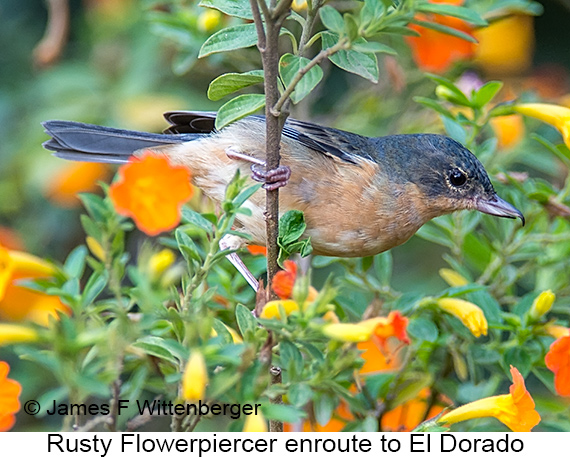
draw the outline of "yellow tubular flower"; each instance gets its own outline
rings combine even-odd
[[[14,324],[4,324],[0,323],[0,346],[11,344],[30,342],[38,341],[38,335],[36,331],[32,328]]]
[[[206,387],[208,383],[208,375],[205,360],[203,354],[198,350],[193,350],[187,363],[182,380],[182,393],[184,400],[192,402],[200,400],[205,398]]]
[[[540,415],[536,411],[534,402],[530,394],[526,389],[522,376],[515,367],[511,367],[511,372],[513,379],[513,385],[511,385],[509,394],[484,398],[467,404],[455,409],[438,419],[438,423],[444,425],[449,425],[471,419],[486,417],[495,417],[515,432],[528,432],[541,421]]]
[[[323,334],[331,339],[343,342],[361,342],[368,341],[371,337],[375,327],[371,325],[360,325],[363,323],[333,323],[325,325],[322,329]]]
[[[570,328],[559,325],[551,324],[547,324],[544,328],[547,334],[551,336],[556,339],[562,338],[562,337],[566,336],[570,336]]]
[[[242,431],[245,432],[268,432],[268,428],[265,419],[259,410],[258,414],[252,414],[247,416],[245,422],[244,427]]]
[[[149,264],[148,268],[150,277],[153,279],[158,279],[166,270],[169,267],[175,262],[176,258],[174,252],[169,249],[164,249],[159,252],[154,254],[150,257]]]
[[[264,307],[260,315],[260,318],[269,319],[280,319],[280,307],[282,307],[286,315],[290,315],[294,311],[299,311],[299,305],[293,300],[274,300],[267,303]]]
[[[550,289],[541,293],[533,302],[531,308],[529,312],[531,319],[535,320],[539,320],[543,316],[549,312],[553,304],[556,297],[554,293],[552,293]]]
[[[89,249],[94,256],[102,262],[105,262],[106,256],[105,251],[99,242],[94,238],[90,236],[86,237],[86,243]]]
[[[454,287],[458,287],[463,286],[469,283],[469,281],[461,275],[452,269],[443,268],[439,270],[439,274],[442,278],[449,286]]]
[[[542,121],[550,124],[559,130],[563,137],[566,146],[570,148],[570,108],[557,105],[540,103],[529,103],[525,104],[516,105],[512,108],[517,112],[524,115],[536,118]]]
[[[483,335],[487,335],[488,325],[487,321],[483,312],[478,306],[470,302],[461,299],[453,298],[442,298],[437,300],[437,303],[441,309],[453,315],[462,321],[462,322],[471,332],[476,337]]]

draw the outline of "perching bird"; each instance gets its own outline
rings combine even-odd
[[[266,185],[273,188],[285,185],[280,191],[280,212],[294,209],[303,211],[307,225],[306,235],[310,237],[315,254],[345,257],[369,256],[385,251],[405,242],[425,223],[435,217],[459,210],[472,209],[496,216],[525,219],[520,211],[497,196],[483,166],[475,156],[459,143],[445,136],[432,134],[408,134],[371,138],[310,123],[289,119],[284,126],[281,147],[282,167],[265,173],[262,167],[265,154],[265,117],[250,116],[218,131],[214,129],[215,113],[191,112],[169,112],[164,116],[171,125],[164,134],[144,133],[66,121],[48,121],[43,124],[51,139],[43,145],[57,156],[71,160],[116,163],[126,163],[130,156],[148,150],[167,155],[173,164],[182,164],[190,169],[195,184],[216,202],[223,201],[226,187],[239,167],[246,174],[251,166],[254,179],[266,181]],[[251,235],[255,244],[265,244],[265,192],[260,190],[245,204],[252,210],[251,217],[241,214],[236,218],[243,230]]]

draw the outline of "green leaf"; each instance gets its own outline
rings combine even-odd
[[[233,122],[256,112],[265,106],[265,95],[261,94],[244,94],[236,97],[224,104],[218,111],[215,123],[215,127],[219,130]]]
[[[279,350],[282,368],[290,371],[290,376],[297,377],[301,372],[303,368],[303,358],[301,353],[297,347],[292,343],[288,341],[281,341],[279,344]]]
[[[306,229],[306,225],[303,212],[298,210],[288,210],[279,220],[279,234],[278,239],[281,245],[285,247],[289,244],[298,240],[302,235]]]
[[[328,29],[339,34],[342,34],[344,30],[344,21],[342,16],[336,9],[328,5],[324,5],[319,11],[322,23]]]
[[[88,252],[86,247],[82,245],[75,247],[68,256],[63,266],[64,271],[71,277],[76,278],[80,278],[82,275],[85,267],[85,263],[86,257]]]
[[[195,226],[209,233],[213,233],[213,224],[208,220],[201,214],[187,207],[183,207],[181,212],[182,216],[182,220],[184,224],[190,224]]]
[[[306,413],[292,406],[281,404],[271,404],[267,403],[261,405],[261,410],[266,419],[271,420],[278,420],[283,422],[287,422],[294,423],[299,421],[305,417]]]
[[[301,408],[311,400],[314,394],[313,390],[305,383],[297,383],[290,386],[288,393],[288,399],[291,404],[296,407]]]
[[[313,401],[313,408],[316,420],[319,424],[323,426],[327,424],[330,420],[332,416],[334,410],[338,404],[338,400],[336,396],[329,393],[323,392],[325,393],[318,393]],[[367,376],[367,384],[369,379]]]
[[[414,101],[423,105],[433,110],[442,115],[447,117],[451,117],[452,115],[446,108],[442,106],[435,100],[428,98],[420,96],[416,96],[412,98]]]
[[[376,275],[380,282],[384,286],[389,286],[392,274],[393,264],[393,260],[392,255],[390,251],[387,251],[374,256],[373,263]]]
[[[233,338],[231,334],[228,330],[226,326],[219,320],[218,319],[214,319],[212,323],[213,329],[217,332],[217,336],[221,338],[224,344],[233,344]]]
[[[188,263],[194,260],[200,264],[202,260],[197,247],[192,239],[182,230],[178,228],[175,231],[175,237],[178,244],[178,248]]]
[[[199,52],[199,58],[205,57],[214,53],[223,52],[250,47],[256,44],[258,38],[256,28],[254,23],[249,23],[247,24],[242,24],[225,28],[211,35],[202,46]]]
[[[254,70],[244,73],[226,73],[214,79],[210,84],[208,90],[207,95],[210,100],[216,101],[228,95],[246,87],[264,82],[263,70]]]
[[[359,37],[359,28],[356,20],[354,16],[349,13],[344,13],[344,28],[346,35],[351,42],[355,40]]]
[[[380,32],[381,33],[391,34],[395,34],[403,36],[413,36],[417,37],[421,36],[421,34],[415,30],[409,28],[404,26],[388,26],[381,29]]]
[[[251,312],[248,308],[241,304],[237,304],[235,311],[236,315],[236,320],[241,333],[245,340],[248,332],[252,335],[254,334],[257,327],[257,322],[255,318],[251,313]]]
[[[477,12],[472,9],[454,5],[439,3],[438,4],[432,3],[421,3],[416,6],[416,10],[422,12],[433,13],[460,18],[477,26],[484,26],[488,25],[488,22],[480,16]]]
[[[482,309],[489,324],[498,324],[502,323],[501,310],[499,303],[485,290],[481,290],[469,293],[467,300],[470,301],[478,306]]]
[[[457,104],[470,107],[472,106],[471,102],[461,90],[457,87],[449,80],[443,77],[437,75],[431,74],[426,74],[427,77],[439,85],[447,89],[447,93],[445,93],[445,99]],[[438,93],[438,88],[436,88],[436,93]]]
[[[461,39],[474,43],[478,43],[476,39],[472,36],[466,33],[461,31],[441,24],[419,20],[417,19],[412,19],[410,22],[448,35],[454,36]]]
[[[481,87],[475,94],[473,98],[473,102],[477,107],[482,108],[492,100],[502,87],[503,83],[499,81],[490,81]]]
[[[108,279],[107,275],[102,275],[98,273],[94,272],[90,277],[85,286],[83,291],[81,300],[84,307],[92,303],[97,297],[104,289],[107,283]]]
[[[173,340],[168,340],[154,336],[146,336],[133,343],[133,346],[142,350],[148,354],[168,361],[177,365],[179,360],[184,360],[187,356],[182,348],[177,348]]]
[[[390,47],[384,44],[377,42],[362,42],[358,43],[353,43],[352,48],[353,50],[366,53],[384,53],[392,55],[397,55],[397,51]]]
[[[300,56],[296,56],[286,52],[281,58],[279,64],[279,73],[281,78],[286,86],[289,86],[300,70],[304,68],[311,60]],[[292,102],[296,104],[308,95],[321,80],[323,76],[323,70],[317,65],[310,69],[295,86],[295,89],[291,95]]]
[[[504,357],[505,366],[508,367],[512,365],[519,370],[523,377],[526,377],[529,373],[532,367],[532,361],[525,347],[512,347],[505,352]]]
[[[432,343],[436,341],[439,334],[437,326],[433,322],[426,318],[421,317],[410,320],[407,330],[409,334],[415,339],[422,341],[427,341]]]
[[[449,136],[460,143],[464,144],[467,138],[467,133],[461,124],[450,118],[446,116],[440,116],[443,123],[446,131]]]
[[[201,6],[216,9],[230,16],[238,17],[239,18],[252,20],[253,17],[249,0],[203,0],[198,4]]]
[[[378,62],[374,53],[356,51],[352,50],[341,50],[329,57],[329,59],[332,63],[348,72],[354,73],[377,84],[379,76]],[[339,39],[338,35],[331,32],[323,32],[321,37],[322,41],[322,49],[327,49],[335,45]],[[351,44],[358,45],[367,42],[363,38],[359,38]]]

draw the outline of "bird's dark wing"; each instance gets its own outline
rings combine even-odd
[[[170,127],[164,130],[164,133],[176,134],[193,133],[205,134],[215,132],[215,125],[216,113],[214,112],[186,111],[173,111],[164,113],[164,117],[170,125]]]
[[[331,128],[324,127],[311,123],[288,118],[283,129],[283,136],[298,142],[311,149],[331,157],[350,163],[357,163],[358,157],[373,160],[369,152],[373,154],[373,147],[368,138],[360,135]],[[164,117],[172,125],[164,132],[174,134],[197,133],[202,134],[216,132],[215,126],[216,112],[176,111],[164,113]],[[266,117],[257,115],[248,117],[249,120],[257,120],[264,123]]]

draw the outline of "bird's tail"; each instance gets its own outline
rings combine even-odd
[[[148,148],[154,148],[194,140],[204,136],[200,134],[156,134],[126,130],[68,121],[47,121],[42,124],[47,132],[52,138],[42,144],[47,150],[55,151],[54,155],[63,159],[88,162],[125,163],[135,151]]]

